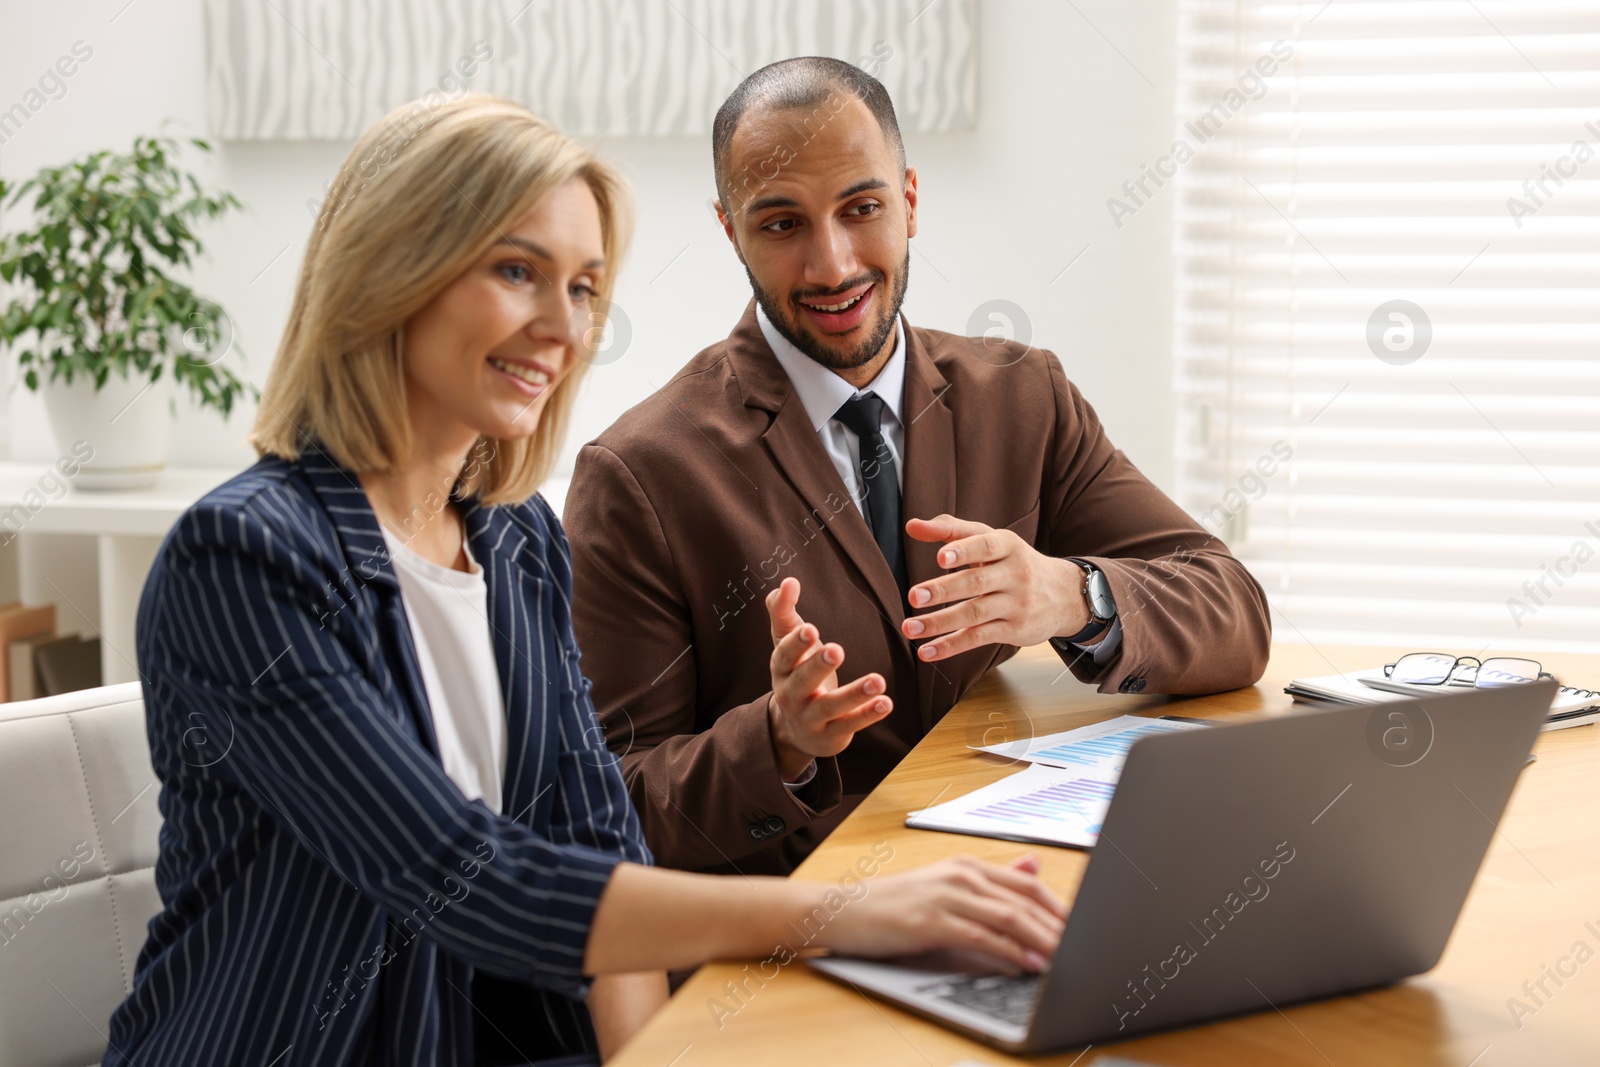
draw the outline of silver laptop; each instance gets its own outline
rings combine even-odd
[[[1556,691],[1552,681],[1156,735],[1137,741],[1130,752],[1052,963],[1042,976],[1005,975],[983,960],[944,954],[886,962],[827,957],[806,961],[820,971],[1007,1051],[1034,1052],[1099,1042],[1391,983],[1433,968],[1441,954]]]

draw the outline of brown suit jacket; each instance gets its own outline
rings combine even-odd
[[[573,553],[575,626],[597,708],[659,863],[679,868],[778,873],[790,870],[988,669],[1016,652],[1009,646],[987,646],[935,664],[921,663],[899,631],[906,609],[889,568],[757,323],[752,303],[729,338],[699,353],[665,386],[581,450],[564,515]],[[1111,446],[1094,412],[1049,352],[906,327],[904,518],[944,513],[1011,529],[1047,555],[1089,558],[1106,573],[1122,621],[1122,646],[1103,668],[1084,655],[1069,661],[1074,674],[1108,692],[1202,693],[1248,686],[1264,671],[1271,632],[1265,596],[1242,565]],[[877,670],[887,679],[895,710],[884,720],[860,732],[838,758],[819,761],[814,780],[793,792],[781,782],[769,727],[771,637],[763,596],[790,574],[802,581],[799,612],[846,651],[840,682]],[[905,538],[905,555],[912,584],[939,575],[934,546]]]

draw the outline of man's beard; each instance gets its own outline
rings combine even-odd
[[[867,338],[854,347],[842,352],[824,345],[815,337],[797,327],[789,317],[793,302],[784,302],[757,281],[746,265],[746,271],[756,300],[780,334],[811,360],[832,371],[851,370],[868,363],[880,353],[893,333],[907,288],[909,276],[909,247],[888,302],[888,313],[880,315]],[[874,299],[880,295],[886,280],[880,271],[873,271],[838,288],[841,292],[870,281],[875,286]]]

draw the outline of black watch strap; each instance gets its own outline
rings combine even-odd
[[[1097,620],[1091,617],[1089,624],[1075,634],[1067,637],[1057,637],[1051,639],[1052,643],[1059,642],[1063,644],[1077,644],[1094,638],[1109,628],[1110,623]]]

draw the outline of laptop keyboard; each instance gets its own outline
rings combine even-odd
[[[963,976],[935,981],[919,988],[920,993],[1020,1026],[1026,1026],[1030,1022],[1042,975],[1003,976]]]

